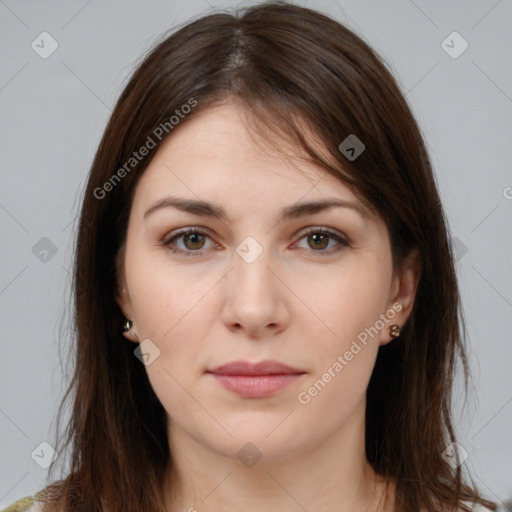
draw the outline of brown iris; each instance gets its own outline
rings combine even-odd
[[[315,233],[308,236],[308,244],[310,240],[314,240],[314,244],[321,243],[321,246],[318,246],[315,248],[320,249],[324,249],[328,244],[329,235],[319,233]]]
[[[187,234],[183,236],[184,243],[187,248],[187,249],[194,250],[200,249],[203,247],[204,243],[204,235],[200,233],[190,233],[192,234]],[[187,242],[191,242],[192,246],[188,246]]]

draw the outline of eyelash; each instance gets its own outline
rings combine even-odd
[[[335,239],[340,244],[327,250],[309,250],[309,252],[314,254],[315,257],[325,257],[346,247],[350,246],[349,242],[339,233],[330,230],[326,228],[314,228],[310,227],[305,230],[299,240],[314,234],[323,234]],[[191,227],[182,230],[176,233],[170,239],[162,241],[162,245],[173,253],[182,254],[187,257],[201,256],[203,251],[201,250],[187,250],[185,251],[172,246],[172,242],[184,236],[192,234],[200,234],[211,238],[209,232],[199,227]]]

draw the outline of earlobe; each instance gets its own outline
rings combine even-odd
[[[388,331],[383,333],[382,344],[386,344],[393,339],[399,337],[401,329],[407,321],[413,308],[419,282],[421,275],[421,259],[419,251],[415,248],[408,254],[399,270],[394,277],[388,308],[393,309],[395,313],[393,320],[393,324]]]
[[[122,333],[126,340],[130,341],[134,343],[139,343],[139,341],[138,337],[134,331],[130,331],[128,332],[124,332]]]
[[[133,329],[133,323],[132,321],[127,319],[124,324],[123,327],[123,336],[128,340],[134,342],[139,342],[139,340],[137,335]]]
[[[129,295],[126,289],[122,283],[118,283],[116,290],[115,298],[125,318],[125,322],[121,327],[123,336],[128,340],[137,343],[139,342],[138,336],[135,332],[133,325],[132,317],[130,300]]]

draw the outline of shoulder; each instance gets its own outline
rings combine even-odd
[[[46,498],[52,487],[51,485],[40,490],[32,496],[27,496],[17,500],[9,505],[7,508],[0,510],[0,512],[43,512],[43,506],[46,500]]]
[[[20,499],[14,502],[6,508],[1,511],[0,512],[42,512],[42,503],[37,500],[35,496],[28,496]]]

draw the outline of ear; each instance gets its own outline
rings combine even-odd
[[[395,324],[402,328],[407,321],[413,308],[418,285],[421,275],[421,259],[419,251],[416,247],[405,258],[402,265],[394,274],[391,285],[387,312],[395,312],[395,315],[389,321],[381,336],[381,345],[387,344],[394,338],[389,331],[389,326]]]
[[[128,340],[133,342],[138,343],[138,337],[136,334],[136,326],[133,317],[131,301],[126,281],[124,270],[124,266],[122,262],[123,255],[123,251],[121,250],[116,262],[117,274],[117,280],[115,292],[115,299],[119,306],[126,320],[131,320],[133,324],[132,328],[126,332],[122,331],[123,336]]]

